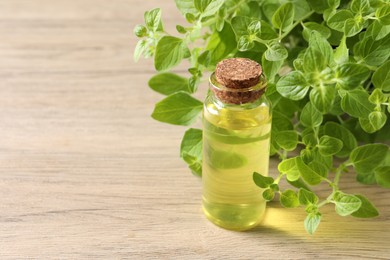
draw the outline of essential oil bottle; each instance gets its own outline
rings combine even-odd
[[[271,106],[264,94],[267,84],[260,65],[254,61],[244,58],[234,58],[224,60],[217,64],[216,71],[211,75],[209,80],[210,90],[205,102],[203,116],[203,160],[202,173],[203,195],[203,210],[208,219],[217,225],[230,230],[247,230],[259,224],[265,212],[266,203],[262,196],[262,192],[255,184],[253,180],[253,172],[257,172],[265,176],[268,176],[271,121]]]

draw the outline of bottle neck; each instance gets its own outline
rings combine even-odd
[[[214,102],[219,103],[222,105],[238,105],[251,106],[257,104],[261,100],[266,88],[267,84],[265,77],[262,74],[260,77],[259,83],[253,86],[245,88],[228,88],[224,86],[217,81],[214,72],[210,77],[209,82],[210,92],[211,98],[212,96]]]

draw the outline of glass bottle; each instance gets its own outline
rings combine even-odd
[[[266,81],[262,73],[260,65],[251,60],[239,58],[225,60],[218,64],[216,72],[211,75],[209,80],[210,90],[204,104],[203,119],[203,158],[202,173],[203,195],[203,210],[208,219],[215,224],[224,228],[234,230],[247,230],[259,224],[265,212],[266,203],[262,196],[262,192],[255,184],[253,180],[253,172],[257,172],[265,176],[268,175],[271,120],[271,105],[265,95]],[[256,80],[245,74],[248,70],[247,66],[254,66],[255,63],[261,70],[255,73]],[[218,81],[218,67],[222,62],[230,64],[230,69],[236,70],[231,73],[226,72],[226,65]],[[243,73],[243,75],[237,77],[237,73]],[[232,77],[231,81],[225,77]]]

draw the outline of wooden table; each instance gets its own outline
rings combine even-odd
[[[372,221],[336,216],[331,207],[325,208],[322,224],[315,236],[306,235],[303,226],[304,213],[302,209],[290,210],[282,209],[276,202],[270,204],[263,224],[250,232],[234,232],[221,229],[208,222],[201,212],[201,181],[191,174],[178,155],[178,148],[185,128],[166,125],[153,121],[150,117],[154,103],[162,97],[148,89],[147,82],[154,72],[152,62],[143,60],[135,65],[131,59],[136,40],[132,35],[134,24],[142,23],[143,11],[158,6],[162,7],[167,28],[173,29],[179,15],[174,6],[174,1],[140,0],[0,0],[0,259],[145,259],[149,258],[168,259],[332,259],[390,259],[390,192],[376,187],[362,186],[355,182],[353,173],[345,174],[343,184],[346,191],[365,194],[375,202],[382,215]],[[271,174],[275,172],[276,161],[271,161]]]

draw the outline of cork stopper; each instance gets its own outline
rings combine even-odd
[[[232,58],[221,61],[217,64],[216,71],[210,78],[211,88],[214,93],[222,102],[230,104],[242,104],[256,101],[265,91],[266,82],[262,73],[262,67],[255,61],[245,58]]]

